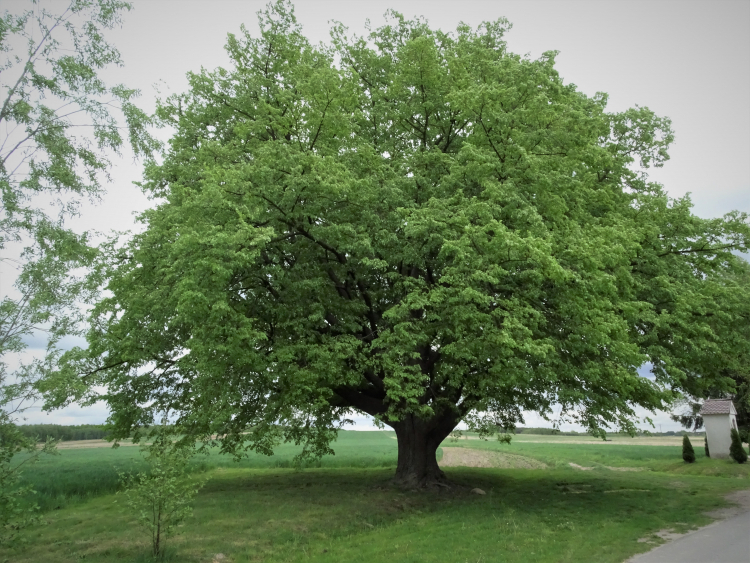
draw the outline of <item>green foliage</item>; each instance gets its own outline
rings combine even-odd
[[[50,346],[73,329],[77,318],[69,309],[85,288],[83,281],[68,277],[70,268],[89,264],[95,252],[88,245],[88,235],[74,233],[64,221],[75,216],[84,198],[96,198],[102,192],[102,180],[108,179],[107,152],[118,151],[123,144],[120,122],[111,109],[119,109],[136,151],[147,152],[155,146],[143,129],[150,120],[132,104],[138,92],[119,85],[108,87],[97,75],[101,69],[122,64],[117,50],[105,41],[104,32],[121,24],[120,13],[131,5],[119,0],[76,0],[53,6],[61,11],[54,12],[35,1],[18,13],[4,12],[0,17],[0,66],[2,73],[0,90],[0,249],[7,249],[7,243],[24,244],[16,287],[21,297],[2,296],[0,304],[0,356],[23,349],[21,338],[43,325],[49,336]],[[50,205],[55,209],[53,214],[45,208]]]
[[[705,455],[707,458],[710,457],[710,453],[708,444],[707,440],[707,436],[704,436],[704,447]]]
[[[91,265],[97,251],[90,246],[89,234],[72,231],[68,222],[78,214],[82,201],[99,197],[108,175],[108,154],[123,147],[121,120],[137,153],[148,153],[157,146],[144,130],[150,119],[132,103],[138,93],[121,85],[108,87],[98,75],[104,67],[122,65],[118,51],[105,41],[105,30],[121,25],[121,11],[130,9],[130,4],[119,0],[71,0],[66,3],[43,3],[33,0],[25,4],[16,2],[17,13],[4,9],[0,17],[0,248],[2,265],[17,270],[4,285],[0,300],[0,425],[2,429],[2,532],[29,522],[29,510],[20,506],[16,500],[30,491],[15,487],[21,467],[35,460],[41,452],[50,452],[54,443],[48,440],[44,447],[20,463],[14,463],[13,456],[24,450],[34,451],[34,441],[14,425],[20,413],[37,397],[37,384],[55,367],[60,354],[57,345],[62,337],[81,333],[80,322],[83,317],[80,301],[90,301],[96,289],[84,278],[71,275],[73,269]],[[26,348],[24,339],[42,334],[47,339],[43,357],[22,364],[13,374],[7,371],[8,356],[16,356]]]
[[[695,453],[691,443],[688,436],[684,434],[683,438],[682,453],[682,457],[685,462],[690,463],[694,463],[696,459]]]
[[[37,505],[24,502],[24,498],[35,492],[30,485],[20,485],[21,470],[24,466],[28,467],[36,462],[42,454],[50,454],[55,453],[55,441],[48,439],[42,448],[36,448],[36,441],[27,438],[12,421],[10,415],[4,411],[0,410],[0,545],[10,543],[16,536],[19,530],[39,520]],[[29,453],[21,462],[14,460],[15,455],[24,451]]]
[[[721,386],[707,385],[697,397],[691,396],[684,397],[678,404],[682,410],[671,417],[680,423],[686,428],[699,429],[703,427],[703,421],[700,412],[703,398],[721,399],[726,398],[732,399],[737,413],[736,419],[741,440],[747,444],[750,440],[750,300],[740,296],[750,294],[750,264],[740,262],[736,271],[727,276],[727,281],[736,287],[739,298],[728,303],[736,312],[734,325],[725,333],[726,343],[716,351],[724,367],[721,373],[732,386],[728,389]]]
[[[186,479],[188,463],[194,452],[190,448],[174,446],[170,434],[164,432],[159,434],[151,445],[146,448],[147,453],[146,457],[149,467],[148,473],[130,474],[121,474],[121,483],[125,489],[126,503],[137,515],[137,523],[150,533],[152,545],[152,555],[163,558],[166,540],[175,533],[175,528],[193,513],[191,504],[195,496],[205,483],[205,480]]]
[[[19,12],[4,10],[0,16],[0,225],[0,261],[16,270],[15,288],[9,292],[11,277],[0,295],[0,387],[17,386],[9,392],[22,401],[33,396],[33,385],[54,367],[59,354],[56,344],[66,335],[79,334],[82,314],[77,302],[91,299],[93,290],[85,279],[69,274],[74,268],[90,266],[97,252],[91,247],[89,234],[72,231],[68,222],[78,214],[82,201],[100,196],[103,182],[108,180],[108,154],[119,151],[124,142],[121,132],[124,128],[137,154],[146,154],[157,146],[144,130],[150,119],[132,103],[138,93],[121,85],[107,86],[98,75],[103,68],[122,65],[118,51],[105,40],[106,31],[121,24],[121,11],[130,9],[130,4],[119,0],[78,0],[49,4],[34,1],[17,5]],[[43,334],[47,342],[45,357],[23,365],[13,374],[6,373],[7,356],[25,350],[24,338]]]
[[[708,221],[692,215],[690,199],[670,200],[663,187],[648,180],[646,168],[665,164],[673,137],[669,121],[640,106],[621,113],[606,112],[607,95],[586,96],[557,75],[553,51],[534,61],[508,52],[503,37],[510,24],[500,20],[445,33],[390,11],[387,24],[360,38],[335,25],[331,47],[315,47],[303,36],[289,3],[279,1],[260,14],[260,34],[230,35],[226,47],[233,66],[189,75],[190,91],[162,101],[157,115],[175,130],[163,162],[146,167],[144,188],[163,202],[142,216],[146,229],[109,256],[108,296],[94,308],[88,349],[69,352],[48,393],[52,404],[101,398],[94,390],[105,385],[116,435],[128,435],[166,409],[175,412],[187,438],[220,436],[223,450],[240,454],[248,447],[267,454],[282,439],[304,444],[303,455],[322,456],[351,408],[394,426],[423,427],[435,446],[462,421],[485,434],[517,425],[523,409],[549,415],[553,405],[597,435],[614,426],[634,433],[635,406],[664,409],[678,390],[700,395],[707,387],[729,390],[728,359],[719,353],[735,335],[744,295],[733,276],[742,262],[732,251],[748,249],[748,216],[739,212]],[[655,379],[640,377],[637,369],[650,360]]]
[[[738,430],[733,428],[731,431],[730,457],[736,461],[741,464],[745,463],[748,459],[748,454],[744,449],[740,438]]]

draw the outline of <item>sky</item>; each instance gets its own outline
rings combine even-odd
[[[435,29],[454,30],[460,21],[475,26],[480,22],[505,17],[514,25],[507,36],[508,50],[536,58],[549,49],[559,51],[556,67],[566,83],[573,83],[588,96],[600,91],[609,93],[609,111],[621,111],[639,104],[671,119],[676,139],[665,167],[651,170],[650,179],[662,183],[673,198],[691,194],[697,216],[717,218],[732,210],[750,211],[750,0],[464,0],[458,1],[296,0],[295,13],[309,39],[315,43],[329,40],[330,20],[340,21],[354,33],[363,34],[366,19],[379,26],[387,9],[392,8],[409,17],[423,15]],[[257,12],[266,1],[241,0],[133,0],[134,9],[125,15],[123,28],[111,31],[107,38],[120,50],[125,67],[106,70],[103,75],[110,83],[122,83],[141,90],[140,106],[151,111],[157,98],[187,89],[186,72],[229,65],[224,49],[227,33],[238,33],[243,22],[252,33],[257,30]],[[125,151],[113,161],[112,182],[104,199],[96,206],[86,205],[75,227],[102,231],[134,229],[134,215],[152,204],[132,183],[140,179],[141,166]],[[27,412],[28,422],[69,424],[102,423],[107,415],[104,405],[84,408],[74,406],[47,414],[33,409]],[[653,417],[657,430],[679,430],[664,412]],[[20,0],[3,0],[3,8],[13,10],[28,3]],[[531,413],[526,419],[526,426],[550,425]],[[361,417],[356,426],[369,429],[369,423]],[[43,342],[31,339],[28,344],[39,347]]]

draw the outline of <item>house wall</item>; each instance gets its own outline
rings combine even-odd
[[[731,429],[736,428],[735,415],[725,414],[715,415],[703,415],[704,425],[706,432],[710,454],[711,458],[729,457],[729,451],[731,443]]]

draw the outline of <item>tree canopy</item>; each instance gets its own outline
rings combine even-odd
[[[121,24],[121,13],[131,8],[129,3],[118,0],[71,0],[65,3],[42,3],[32,0],[14,12],[4,9],[0,15],[0,263],[4,282],[0,299],[0,543],[9,540],[19,528],[33,521],[35,508],[20,500],[30,487],[17,487],[21,469],[36,460],[40,453],[53,451],[54,441],[48,441],[42,450],[14,424],[38,394],[35,386],[56,364],[60,354],[58,343],[63,337],[81,332],[79,300],[91,297],[87,280],[70,274],[75,269],[91,265],[97,253],[87,234],[71,229],[70,223],[86,198],[97,199],[109,177],[109,155],[120,150],[127,137],[136,152],[151,152],[157,145],[145,128],[151,120],[132,103],[139,93],[122,85],[108,86],[99,74],[104,67],[122,65],[118,51],[106,39],[106,31]],[[16,360],[27,347],[28,338],[41,335],[45,342],[44,356],[25,363]],[[11,372],[7,367],[11,356],[21,366]],[[12,458],[26,449],[30,455],[20,462]]]
[[[70,275],[74,268],[90,265],[96,253],[87,234],[71,229],[70,220],[78,215],[82,201],[99,197],[109,176],[109,156],[129,140],[137,153],[151,151],[157,146],[145,129],[149,117],[133,104],[139,92],[121,85],[108,86],[99,74],[104,67],[122,65],[118,50],[106,41],[106,31],[121,24],[122,12],[130,9],[130,4],[119,0],[74,0],[54,6],[44,6],[34,0],[21,10],[0,13],[0,248],[5,284],[0,300],[0,408],[18,408],[18,400],[32,391],[22,380],[36,377],[56,363],[58,340],[79,330],[80,313],[75,301],[86,293],[83,281]],[[17,354],[26,348],[24,339],[35,334],[47,335],[47,358],[23,366],[13,374],[6,374],[7,355]]]
[[[741,263],[732,250],[748,250],[748,215],[736,212],[712,221],[693,216],[689,198],[670,199],[661,185],[648,181],[647,168],[664,165],[673,136],[668,120],[641,106],[619,113],[606,112],[607,95],[586,96],[557,74],[554,51],[534,60],[508,52],[503,37],[510,25],[504,19],[447,33],[389,11],[387,24],[357,38],[340,24],[333,27],[331,45],[312,46],[305,38],[289,4],[279,1],[260,14],[260,34],[229,35],[226,48],[233,67],[189,74],[190,91],[164,100],[157,115],[175,131],[162,162],[147,167],[143,187],[159,203],[141,216],[146,229],[109,254],[108,295],[94,309],[88,350],[71,350],[49,390],[51,402],[107,400],[118,436],[123,436],[169,411],[189,436],[220,435],[224,450],[239,453],[246,447],[269,453],[278,439],[301,441],[310,455],[325,454],[338,424],[354,409],[395,428],[399,442],[398,479],[420,485],[443,478],[434,459],[437,446],[461,420],[484,432],[515,426],[526,410],[548,415],[556,405],[571,419],[598,433],[612,426],[632,430],[636,405],[655,410],[668,404],[676,390],[696,392],[708,385],[731,388],[731,380],[721,374],[721,341],[737,320],[732,304],[742,298],[729,276]],[[640,377],[639,367],[651,362],[653,378]]]
[[[700,413],[704,399],[731,398],[737,411],[737,424],[740,437],[745,442],[750,442],[750,264],[740,264],[736,271],[728,275],[728,282],[734,286],[734,293],[737,298],[728,303],[733,312],[731,326],[725,326],[721,339],[722,345],[719,351],[722,376],[732,379],[734,385],[728,387],[724,384],[703,386],[693,394],[689,393],[677,402],[677,413],[672,415],[673,420],[694,431],[703,427],[703,418]],[[713,325],[713,330],[721,330],[721,326]]]

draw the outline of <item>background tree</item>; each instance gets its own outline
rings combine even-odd
[[[3,267],[0,306],[0,491],[5,519],[7,487],[17,480],[19,466],[13,460],[14,454],[35,445],[13,426],[36,396],[35,384],[55,366],[59,353],[57,345],[63,336],[81,333],[79,301],[91,297],[85,279],[71,275],[73,269],[91,265],[97,250],[89,246],[89,235],[72,230],[69,224],[86,198],[98,198],[108,177],[108,153],[121,149],[124,133],[138,154],[155,148],[155,142],[144,132],[149,118],[131,102],[138,93],[121,85],[109,87],[99,77],[99,71],[108,65],[121,65],[119,52],[104,39],[104,31],[119,25],[122,12],[131,8],[129,3],[116,0],[73,0],[67,4],[30,1],[20,14],[4,10],[0,18],[0,261]],[[26,348],[25,339],[40,333],[47,336],[46,354],[9,372],[9,357],[18,356]]]
[[[223,450],[240,454],[245,447],[269,454],[278,439],[304,443],[303,455],[321,455],[352,408],[394,428],[398,439],[397,481],[413,486],[443,481],[434,453],[461,420],[482,433],[515,426],[525,409],[547,415],[558,404],[566,417],[600,434],[612,426],[634,431],[635,406],[665,408],[676,390],[732,387],[715,355],[736,315],[725,303],[739,297],[725,278],[739,267],[732,250],[748,248],[748,216],[738,213],[707,221],[692,215],[689,199],[670,200],[660,185],[649,182],[644,169],[664,164],[672,137],[669,121],[640,106],[618,114],[606,113],[606,94],[587,97],[558,77],[552,51],[533,61],[507,52],[502,36],[510,25],[504,20],[444,33],[390,11],[388,24],[363,37],[349,37],[344,26],[334,26],[332,47],[312,47],[302,34],[288,3],[278,2],[260,14],[260,35],[229,36],[227,49],[234,68],[189,74],[190,91],[164,101],[158,116],[176,129],[162,164],[147,167],[144,187],[164,202],[142,216],[147,229],[111,255],[107,298],[94,309],[88,350],[71,350],[48,393],[51,404],[101,399],[91,389],[104,385],[117,436],[125,436],[169,409],[189,439],[220,435]],[[639,377],[637,369],[650,360],[655,379]]]

